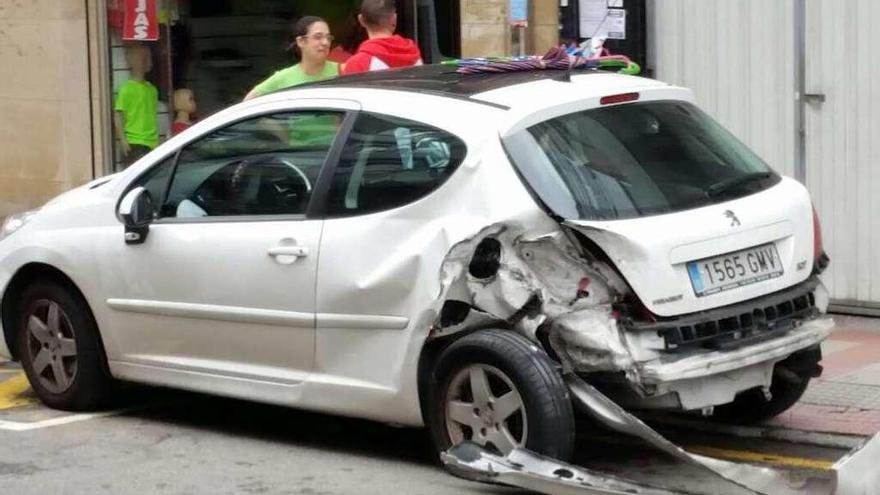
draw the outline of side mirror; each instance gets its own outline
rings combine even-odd
[[[128,192],[123,199],[120,204],[118,213],[124,223],[125,231],[125,242],[128,244],[141,244],[146,240],[150,225],[154,218],[154,210],[152,198],[148,190],[143,187],[137,187]]]

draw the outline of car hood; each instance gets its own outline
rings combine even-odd
[[[51,207],[76,203],[99,194],[108,189],[112,182],[116,180],[121,174],[117,173],[96,179],[85,184],[65,192],[53,198],[46,203],[45,207]]]
[[[812,204],[804,187],[792,179],[784,179],[779,184],[764,191],[736,200],[676,213],[613,221],[565,220],[564,224],[586,236],[604,250],[645,306],[658,316],[676,316],[715,308],[755,298],[790,287],[808,278],[812,270],[813,250]],[[686,267],[689,262],[769,243],[775,243],[785,272],[776,278],[701,297],[696,296]],[[737,216],[740,225],[734,225],[727,214],[728,210]]]

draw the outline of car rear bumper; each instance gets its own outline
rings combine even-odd
[[[676,381],[701,378],[724,373],[769,361],[776,362],[798,351],[818,344],[829,336],[834,326],[833,318],[822,317],[804,322],[798,327],[781,336],[734,350],[703,352],[671,361],[662,359],[642,365],[640,376],[643,384],[653,385]]]
[[[728,403],[734,400],[738,393],[759,387],[769,387],[772,381],[775,364],[798,352],[818,346],[833,331],[834,323],[828,316],[806,321],[800,326],[772,339],[733,350],[703,352],[670,360],[660,360],[642,364],[635,375],[629,375],[629,386],[624,388],[616,398],[627,407],[643,409],[696,410]]]

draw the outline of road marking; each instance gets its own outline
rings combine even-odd
[[[77,414],[35,422],[20,422],[0,420],[0,430],[14,431],[18,432],[27,431],[49,427],[62,425],[98,418],[119,414],[126,412],[128,410],[117,410],[98,413],[91,413]]]
[[[671,427],[678,431],[688,430],[701,431],[721,435],[762,440],[774,440],[792,443],[807,444],[848,450],[861,446],[867,437],[860,435],[801,430],[776,425],[750,426],[723,424],[715,422],[676,417],[654,413],[652,414],[643,414],[641,417],[661,426]]]
[[[27,405],[33,404],[37,402],[35,398],[23,396],[23,394],[30,389],[30,385],[25,374],[20,371],[18,374],[0,383],[0,410],[4,410]]]
[[[0,430],[20,432],[28,431],[50,427],[64,425],[93,419],[102,418],[171,405],[175,403],[171,402],[161,402],[159,403],[140,405],[113,410],[94,413],[82,413],[69,415],[40,421],[30,422],[21,422],[4,420],[0,420]]]
[[[690,452],[707,456],[730,460],[771,464],[801,468],[821,470],[831,470],[835,461],[786,456],[766,453],[748,451],[734,450],[705,446],[686,446],[685,449]]]

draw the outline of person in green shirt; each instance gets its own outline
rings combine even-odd
[[[300,62],[293,66],[276,72],[267,79],[252,89],[244,99],[247,100],[279,90],[305,83],[317,81],[338,76],[339,72],[339,64],[327,60],[334,37],[330,33],[328,24],[321,17],[311,16],[304,16],[294,25],[293,32],[294,39],[291,45],[291,49],[295,50],[300,57]]]
[[[130,78],[120,87],[114,103],[114,125],[124,155],[123,162],[127,167],[156,147],[159,143],[158,120],[157,121],[158,92],[155,86],[144,79],[152,67],[152,56],[150,50],[146,45],[130,45],[125,48],[125,54],[130,70]]]

